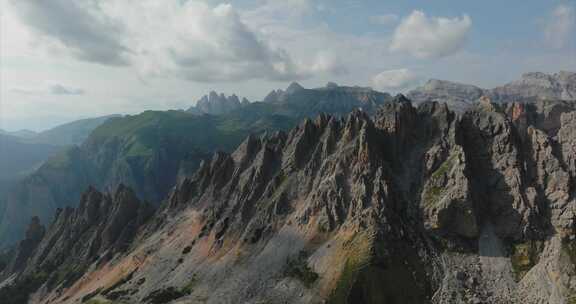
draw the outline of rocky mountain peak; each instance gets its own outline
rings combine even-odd
[[[576,100],[576,74],[569,72],[562,72],[554,74],[547,74],[539,72],[524,73],[521,79],[510,83],[492,90],[492,95],[499,101],[508,101],[533,102],[536,100]]]
[[[528,81],[533,80],[549,80],[553,78],[552,76],[541,72],[528,72],[521,75],[522,80]]]
[[[485,90],[475,86],[442,80],[430,79],[426,84],[421,87],[411,91],[407,95],[409,99],[418,104],[427,101],[434,101],[446,103],[454,110],[458,112],[463,112],[470,108],[470,104],[476,102],[481,96],[486,95]]]
[[[337,83],[333,82],[328,82],[325,87],[328,89],[334,89],[339,87]]]
[[[31,219],[25,234],[25,238],[19,242],[12,258],[3,271],[0,271],[0,279],[6,279],[12,273],[17,273],[23,271],[27,264],[27,262],[33,255],[36,249],[45,235],[46,231],[45,227],[41,225],[39,217],[34,216]]]
[[[247,99],[243,98],[241,102],[239,97],[234,94],[230,96],[226,96],[225,94],[221,93],[220,94],[212,90],[209,94],[204,96],[197,101],[196,105],[188,109],[188,113],[189,112],[196,114],[205,114],[220,115],[229,113],[249,103]]]
[[[284,91],[280,89],[276,89],[278,90],[273,90],[262,100],[265,102],[275,102],[279,100],[280,98],[284,93]]]
[[[299,91],[304,90],[304,86],[303,88],[299,83],[295,82],[292,82],[287,88],[285,91],[287,94],[292,94]]]
[[[146,203],[140,202],[131,189],[125,186],[120,185],[113,196],[99,192],[94,188],[90,188],[84,193],[77,209],[67,208],[58,212],[56,218],[46,231],[40,224],[37,217],[33,218],[29,228],[15,258],[7,272],[13,272],[19,268],[22,274],[28,275],[43,271],[52,276],[43,278],[49,289],[59,286],[66,286],[77,280],[84,270],[95,261],[105,262],[111,258],[117,253],[126,250],[130,245],[140,226],[144,224],[153,212],[153,208]]]

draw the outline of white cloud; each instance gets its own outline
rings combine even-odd
[[[110,65],[129,64],[136,68],[142,77],[179,78],[199,82],[217,82],[259,79],[287,81],[307,78],[317,73],[335,71],[334,64],[323,57],[314,62],[295,60],[286,49],[273,44],[256,30],[247,25],[232,5],[223,3],[214,7],[201,0],[166,0],[161,2],[156,0],[81,0],[70,2],[62,0],[47,1],[27,0],[11,0],[15,9],[23,22],[37,33],[39,41],[59,44],[79,60]],[[288,1],[266,0],[261,8],[269,13],[293,7],[302,12],[311,9],[311,0],[292,0]]]
[[[576,33],[576,9],[572,6],[561,4],[555,7],[545,24],[544,33],[546,40],[553,48],[563,48],[569,45],[575,39]]]
[[[372,24],[380,25],[384,25],[386,26],[395,24],[399,21],[400,17],[394,14],[385,14],[383,15],[379,15],[371,16],[369,19]]]
[[[380,90],[393,90],[397,91],[402,90],[418,85],[422,79],[417,75],[411,71],[407,69],[397,69],[391,70],[384,71],[376,75],[372,79],[372,85],[375,89]]]
[[[405,52],[418,58],[437,58],[450,55],[461,49],[466,41],[467,35],[472,25],[471,19],[468,15],[464,15],[460,18],[428,17],[423,11],[413,11],[408,17],[404,18],[395,30],[389,50],[395,52]]]
[[[138,1],[132,4],[137,7],[141,3],[139,15],[128,23],[129,30],[133,33],[134,45],[138,46],[135,64],[144,75],[173,76],[200,82],[233,81],[258,78],[274,80],[296,79],[303,77],[290,56],[284,49],[272,47],[245,24],[231,5],[219,5],[213,8],[203,3],[190,1],[183,4],[176,0],[169,5],[160,4],[156,1]],[[120,12],[125,12],[127,8],[121,7]]]
[[[11,3],[20,19],[29,26],[29,28],[53,47],[56,46],[67,49],[72,55],[80,60],[108,65],[124,65],[128,63],[127,54],[129,50],[122,44],[122,27],[103,13],[96,2],[82,1],[52,0],[48,1],[26,0],[11,0]]]

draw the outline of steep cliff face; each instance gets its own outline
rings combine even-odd
[[[32,292],[37,291],[40,295],[48,291],[57,295],[68,288],[85,274],[108,262],[114,255],[127,251],[139,229],[152,215],[154,210],[150,204],[140,202],[133,191],[121,185],[112,197],[91,188],[84,193],[77,209],[68,208],[60,210],[47,230],[41,226],[37,217],[33,218],[24,239],[20,244],[7,267],[0,275],[9,285],[0,291],[0,303],[25,303],[29,300],[34,300],[29,297]]]
[[[15,185],[7,192],[4,211],[0,220],[0,246],[3,247],[14,243],[23,236],[27,224],[31,216],[38,216],[44,223],[49,222],[57,208],[74,205],[73,201],[80,197],[79,193],[88,188],[89,184],[95,184],[98,177],[92,164],[81,149],[74,147],[61,152],[41,166],[38,170]]]
[[[194,176],[180,181],[150,221],[140,227],[135,237],[133,228],[123,242],[109,238],[125,233],[106,233],[109,224],[89,225],[91,233],[82,235],[82,250],[72,249],[85,272],[61,285],[44,283],[32,297],[32,303],[67,303],[120,301],[125,303],[311,303],[566,303],[575,293],[576,261],[575,224],[575,112],[563,112],[553,128],[543,128],[545,119],[524,104],[498,105],[485,100],[470,111],[460,116],[439,103],[424,103],[416,108],[401,96],[395,102],[387,104],[372,118],[358,110],[343,118],[321,115],[313,120],[308,119],[288,133],[279,132],[261,137],[249,136],[233,154],[217,153],[209,162],[204,162]],[[25,270],[17,272],[22,280],[62,253],[52,240],[63,218],[60,214],[27,262]],[[102,201],[99,194],[88,192],[82,201]],[[92,239],[100,239],[97,254],[88,254],[95,245]],[[86,211],[70,211],[75,219]],[[77,210],[86,210],[86,202]]]

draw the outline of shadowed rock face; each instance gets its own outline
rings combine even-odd
[[[40,219],[37,217],[33,217],[26,231],[26,235],[24,239],[20,242],[12,259],[5,270],[4,269],[5,273],[16,273],[22,270],[26,265],[28,260],[33,254],[36,248],[41,241],[45,234],[45,227],[40,223]]]
[[[153,213],[153,208],[145,203],[141,203],[130,189],[121,185],[113,196],[103,194],[92,188],[85,192],[77,209],[68,208],[59,211],[47,231],[41,226],[37,217],[33,218],[26,234],[26,239],[22,241],[8,268],[1,273],[4,280],[14,274],[19,274],[15,281],[16,286],[21,286],[20,293],[24,293],[28,285],[33,284],[43,285],[53,291],[70,286],[85,274],[91,264],[100,265],[111,259],[115,254],[126,251],[129,247],[139,228]],[[4,301],[8,298],[6,290],[0,292],[0,300]]]
[[[425,103],[415,107],[401,95],[393,102],[383,105],[373,117],[356,110],[344,118],[323,115],[306,120],[288,133],[278,132],[261,137],[249,136],[232,154],[217,153],[192,176],[179,182],[150,221],[143,225],[142,207],[125,188],[112,198],[91,190],[85,194],[78,210],[59,215],[27,262],[26,270],[13,272],[21,281],[51,260],[68,261],[55,244],[61,239],[88,240],[64,250],[85,266],[81,275],[64,282],[47,282],[31,297],[33,303],[76,303],[85,300],[115,300],[130,303],[367,303],[566,303],[574,291],[576,244],[574,240],[576,120],[574,111],[544,116],[538,108],[521,104],[493,104],[487,99],[462,115],[455,114],[445,104]],[[96,211],[108,205],[107,217]]]

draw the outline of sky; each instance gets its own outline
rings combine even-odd
[[[519,78],[522,73],[534,71],[553,73],[563,70],[576,71],[576,0],[485,0],[481,1],[441,0],[173,0],[0,0],[0,129],[14,130],[23,129],[41,130],[75,119],[118,113],[134,114],[147,110],[186,109],[211,90],[261,101],[271,89],[284,88],[292,81],[297,81],[305,87],[320,87],[331,81],[344,85],[368,86],[392,93],[403,92],[422,84],[430,78],[456,81],[491,88]]]

